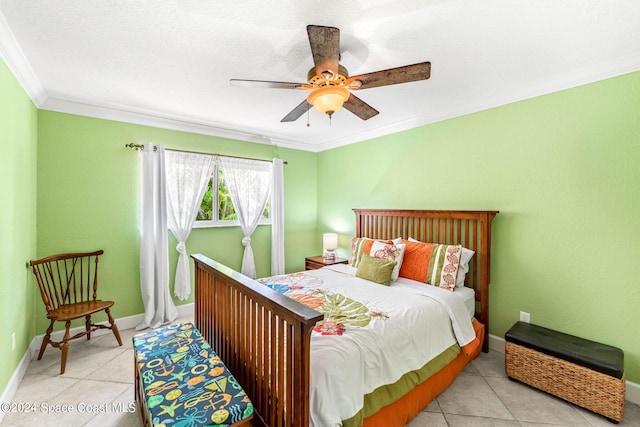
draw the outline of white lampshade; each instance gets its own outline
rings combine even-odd
[[[338,235],[335,233],[324,233],[323,236],[323,245],[324,249],[333,251],[334,250],[338,247]]]
[[[338,235],[335,233],[323,233],[323,246],[325,250],[324,258],[331,259],[335,258],[335,251],[338,246]]]

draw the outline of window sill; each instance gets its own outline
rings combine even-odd
[[[212,221],[204,221],[195,221],[193,228],[211,228],[234,227],[240,227],[240,221],[223,221],[225,222],[220,221],[216,222]],[[257,226],[266,225],[271,225],[271,221],[260,221]]]

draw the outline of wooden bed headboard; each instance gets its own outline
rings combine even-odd
[[[252,401],[258,416],[254,417],[255,425],[294,427],[309,425],[309,385],[311,330],[323,315],[201,254],[194,254],[195,270],[195,324],[243,387]],[[466,278],[467,284],[476,290],[476,318],[488,326],[488,295],[490,267],[491,223],[498,211],[445,211],[354,209],[356,217],[356,236],[380,239],[411,238],[426,242],[460,244],[476,252]],[[488,351],[488,340],[484,339],[483,349]]]
[[[476,308],[476,318],[484,324],[488,335],[491,234],[491,224],[498,211],[412,210],[376,209],[353,209],[356,217],[356,237],[365,237],[389,240],[401,237],[406,239],[411,238],[424,242],[448,244],[459,244],[476,252],[470,263],[470,269],[465,278],[465,285],[475,290]],[[484,339],[483,348],[484,352],[488,351],[488,339]]]

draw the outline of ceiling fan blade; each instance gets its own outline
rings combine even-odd
[[[291,122],[297,120],[298,118],[312,107],[312,105],[308,103],[306,99],[302,102],[284,117],[280,122]]]
[[[347,82],[349,89],[354,90],[364,89],[382,86],[404,83],[429,79],[431,66],[430,62],[423,62],[415,64],[399,67],[350,77]]]
[[[338,68],[340,56],[340,32],[338,28],[311,25],[307,25],[307,31],[316,71],[317,76],[323,76],[322,72],[329,71],[334,75],[328,77],[338,76]]]
[[[285,89],[306,89],[307,83],[278,82],[272,81],[248,80],[234,79],[230,79],[231,86],[242,87],[272,88]]]
[[[373,117],[380,113],[375,109],[351,93],[349,99],[342,106],[363,120],[367,120],[372,117]]]

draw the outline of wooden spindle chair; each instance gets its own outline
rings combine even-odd
[[[69,341],[85,336],[90,339],[91,333],[99,329],[111,329],[121,347],[122,343],[118,328],[110,312],[110,308],[114,305],[114,301],[105,301],[98,299],[97,293],[98,287],[98,257],[103,254],[103,249],[88,253],[72,253],[53,255],[37,260],[30,261],[47,313],[47,318],[51,321],[42,342],[38,357],[40,361],[48,343],[61,350],[61,375],[65,372]],[[57,342],[51,340],[51,335],[55,321],[65,322],[65,333],[63,339]],[[85,330],[71,337],[70,332],[71,320],[85,318]],[[91,316],[95,313],[105,310],[110,326],[91,323]]]

